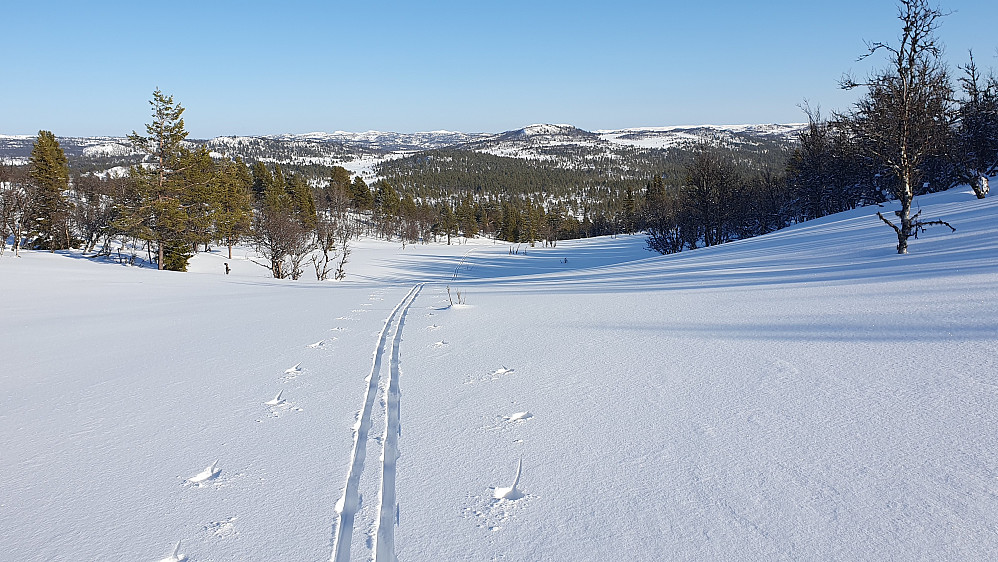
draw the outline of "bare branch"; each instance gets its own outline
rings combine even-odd
[[[877,216],[885,223],[893,229],[900,235],[900,229],[880,212],[878,210]]]

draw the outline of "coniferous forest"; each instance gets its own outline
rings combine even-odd
[[[657,149],[600,146],[592,133],[572,129],[570,133],[591,144],[539,146],[527,157],[488,150],[481,140],[385,159],[374,168],[377,179],[371,183],[340,166],[302,157],[282,164],[258,145],[246,145],[245,154],[217,152],[206,143],[188,138],[181,104],[159,89],[152,93],[150,122],[128,136],[131,154],[67,157],[53,131],[39,131],[26,164],[0,164],[0,252],[26,247],[45,250],[82,249],[87,255],[146,262],[162,269],[185,270],[190,257],[213,246],[254,245],[275,277],[297,279],[311,268],[319,280],[344,277],[353,239],[366,234],[411,244],[481,235],[513,243],[556,245],[559,240],[596,236],[647,233],[650,250],[673,253],[763,234],[799,222],[861,206],[897,200],[900,208],[876,213],[898,236],[898,253],[907,253],[907,241],[930,227],[956,228],[943,220],[923,221],[912,207],[913,197],[966,182],[982,199],[988,192],[987,178],[998,171],[998,81],[989,70],[978,68],[971,52],[961,66],[950,70],[942,60],[942,42],[936,34],[945,16],[922,0],[900,1],[900,35],[894,42],[872,43],[864,57],[882,65],[867,77],[843,77],[841,86],[861,93],[853,107],[826,116],[804,104],[808,121],[790,142],[776,138],[747,142],[703,135],[698,141]],[[514,142],[509,132],[498,140]]]

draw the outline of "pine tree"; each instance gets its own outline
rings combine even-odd
[[[235,162],[231,162],[223,166],[219,173],[219,187],[217,194],[215,220],[215,231],[217,238],[228,247],[228,258],[232,260],[232,247],[250,232],[252,213],[252,196],[250,190],[252,182],[248,169],[238,157]]]
[[[363,178],[357,175],[350,186],[351,199],[355,208],[359,210],[366,210],[371,209],[374,203],[374,196],[371,190],[363,179]]]
[[[168,180],[177,184],[177,191],[181,206],[186,215],[187,231],[187,241],[192,244],[192,251],[196,252],[198,243],[206,248],[216,238],[214,229],[220,189],[220,171],[212,159],[206,147],[202,145],[193,151],[182,148],[178,161],[179,172]]]
[[[274,180],[272,173],[263,162],[257,161],[252,168],[252,191],[254,198],[258,203],[263,201],[266,193],[269,188],[273,186]]]
[[[157,87],[150,102],[152,109],[152,122],[146,125],[146,137],[133,131],[128,137],[134,146],[152,157],[152,170],[139,166],[131,168],[130,175],[135,179],[137,190],[137,204],[124,220],[129,231],[151,243],[155,242],[158,249],[158,269],[185,269],[188,253],[186,247],[187,226],[186,215],[181,207],[179,190],[182,186],[167,179],[176,172],[182,143],[188,134],[181,116],[185,109],[178,103],[174,103],[172,96],[164,95]],[[168,250],[171,255],[168,265],[166,258]]]
[[[273,187],[280,192],[284,192],[287,188],[287,182],[280,164],[275,164],[273,174]]]
[[[441,234],[446,236],[448,245],[450,245],[452,237],[457,233],[457,221],[449,202],[445,202],[440,205],[439,212],[439,218],[437,230],[437,234]]]
[[[351,176],[349,171],[341,166],[333,166],[330,173],[330,178],[328,184],[329,189],[340,190],[346,193],[350,193],[351,183]]]
[[[473,197],[469,192],[464,198],[457,209],[456,214],[457,225],[464,237],[471,238],[478,234],[479,223],[476,219],[475,212],[475,206]]]
[[[237,156],[232,163],[232,169],[237,183],[245,187],[248,193],[251,189],[254,181],[250,168],[246,164],[241,157]]]
[[[35,248],[54,250],[68,248],[71,244],[68,222],[69,205],[63,193],[68,189],[69,175],[67,159],[52,131],[39,131],[31,153],[29,167],[29,177],[34,187],[34,214],[28,226],[29,234],[35,237]]]
[[[289,199],[291,209],[294,214],[296,219],[302,223],[305,227],[314,229],[316,224],[316,217],[317,211],[313,194],[307,183],[300,174],[293,174],[286,183],[285,191]]]
[[[184,121],[182,115],[185,110],[179,103],[174,104],[173,97],[164,94],[157,88],[153,93],[153,99],[149,102],[152,107],[153,122],[146,125],[146,136],[140,135],[134,131],[127,137],[137,149],[152,155],[158,190],[163,192],[167,176],[174,172],[176,160],[180,153],[181,144],[186,138],[188,133],[185,129]]]
[[[622,215],[623,225],[623,231],[629,234],[635,231],[637,218],[637,204],[635,195],[631,187],[627,187],[623,199],[623,211]]]
[[[389,182],[385,181],[380,181],[378,185],[377,191],[374,196],[373,207],[375,221],[382,235],[387,236],[391,236],[394,230],[395,222],[398,217],[398,211],[400,204],[400,198],[397,192]]]

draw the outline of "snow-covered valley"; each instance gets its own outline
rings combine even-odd
[[[0,552],[9,560],[161,560],[175,550],[190,560],[575,560],[985,559],[998,550],[998,226],[998,204],[962,188],[918,198],[925,219],[946,219],[958,230],[931,230],[912,243],[910,256],[895,254],[896,237],[867,207],[749,239],[669,256],[650,254],[641,235],[562,242],[555,248],[525,248],[480,239],[453,246],[358,241],[342,283],[275,280],[242,248],[231,261],[219,253],[197,254],[186,274],[91,262],[72,253],[25,252],[0,256],[0,439]]]
[[[379,179],[375,170],[379,164],[421,152],[447,148],[472,151],[533,161],[551,162],[569,169],[587,165],[591,160],[602,158],[631,160],[635,151],[658,152],[673,148],[690,148],[704,141],[730,146],[751,146],[763,143],[773,143],[777,146],[789,146],[795,143],[802,124],[774,125],[703,125],[675,127],[648,127],[590,132],[568,125],[534,124],[516,130],[497,133],[467,133],[448,131],[405,133],[370,131],[358,133],[340,131],[252,136],[220,136],[204,140],[188,139],[188,146],[204,145],[215,159],[233,159],[239,156],[248,162],[260,161],[288,166],[342,166],[370,183]],[[143,158],[126,137],[59,137],[60,145],[75,162],[94,169],[110,170],[119,175]],[[27,163],[35,137],[28,135],[0,135],[0,164],[22,165]]]

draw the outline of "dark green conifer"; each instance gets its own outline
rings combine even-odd
[[[253,181],[252,186],[252,190],[254,198],[257,202],[263,202],[267,191],[274,183],[274,178],[270,171],[263,162],[257,161],[252,168],[252,175]]]
[[[29,176],[35,191],[33,216],[28,225],[30,234],[35,236],[35,248],[54,250],[68,248],[71,243],[68,224],[69,205],[63,193],[68,189],[69,175],[67,159],[52,131],[39,131],[30,156]]]
[[[219,171],[215,218],[215,233],[217,238],[228,247],[228,258],[232,260],[232,246],[238,243],[240,239],[250,233],[252,213],[252,198],[250,190],[252,179],[245,164],[238,157],[235,162],[228,163]]]
[[[157,87],[150,102],[152,109],[152,122],[146,125],[146,137],[133,132],[128,138],[134,146],[152,157],[151,170],[141,166],[134,166],[130,171],[137,192],[132,206],[120,222],[130,233],[156,245],[158,250],[158,269],[186,270],[187,250],[180,250],[188,245],[188,225],[187,216],[181,205],[182,182],[168,181],[178,169],[178,160],[181,155],[181,144],[188,134],[181,116],[185,109],[178,103],[174,103],[172,96],[164,95]],[[166,258],[168,247],[171,255],[168,265]]]
[[[350,186],[351,199],[355,208],[359,210],[367,210],[372,208],[374,201],[374,197],[371,190],[362,177],[356,176]]]

